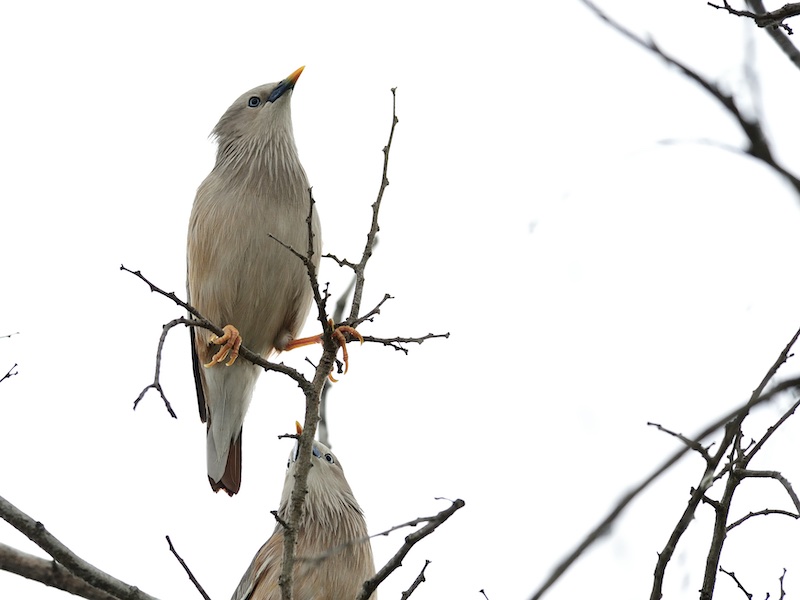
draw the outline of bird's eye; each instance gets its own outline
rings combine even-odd
[[[261,100],[259,96],[254,96],[248,99],[248,106],[252,108],[253,107],[257,107],[261,104]]]
[[[333,456],[329,453],[326,453],[325,455],[325,459],[328,463],[333,464],[334,464],[334,460]]]

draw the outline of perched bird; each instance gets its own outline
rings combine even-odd
[[[290,106],[292,91],[303,70],[302,66],[281,82],[262,85],[240,96],[223,115],[212,132],[219,144],[215,166],[198,189],[190,217],[187,248],[187,287],[189,303],[214,324],[226,324],[219,340],[209,331],[194,327],[192,337],[192,359],[201,420],[207,424],[207,470],[213,491],[223,489],[231,496],[240,490],[242,455],[242,426],[261,368],[243,360],[235,361],[243,339],[249,349],[265,357],[289,348],[308,315],[312,299],[312,291],[304,263],[269,235],[304,254],[308,247],[309,184],[294,143]],[[315,211],[312,220],[314,265],[318,267],[320,256],[320,224]],[[226,366],[218,365],[231,354]]]
[[[298,530],[296,552],[297,561],[293,573],[294,578],[293,597],[297,600],[351,600],[356,598],[364,582],[375,575],[374,561],[363,514],[353,494],[338,460],[324,444],[315,441],[312,450],[312,467],[308,476],[308,492]],[[277,600],[282,596],[278,581],[281,572],[283,553],[283,526],[279,523],[271,536],[256,554],[233,595],[231,600]],[[288,520],[289,502],[294,485],[299,447],[299,439],[290,455],[278,514],[281,519]],[[377,591],[369,597],[377,600]],[[298,423],[298,434],[302,431]]]

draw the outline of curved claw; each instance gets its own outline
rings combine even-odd
[[[220,349],[204,367],[208,368],[216,364],[223,362],[230,353],[230,359],[226,362],[226,366],[230,366],[234,364],[239,354],[239,350],[242,343],[242,339],[238,329],[229,324],[223,327],[223,336],[218,337],[216,336],[211,339],[211,343],[221,345]]]
[[[362,345],[364,340],[362,335],[354,328],[346,325],[341,325],[341,326],[334,328],[332,334],[334,341],[337,342],[342,350],[345,367],[344,373],[347,374],[349,367],[349,358],[346,345],[347,341],[344,334],[347,333],[358,339]],[[335,379],[329,374],[331,381],[335,382],[338,380]],[[329,323],[333,328],[333,321],[329,319]]]

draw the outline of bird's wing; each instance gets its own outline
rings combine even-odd
[[[197,396],[200,418],[203,423],[207,422],[207,410],[202,378],[203,377],[199,358],[197,353],[194,328],[190,328],[191,354],[195,385]]]
[[[196,347],[195,327],[189,327],[190,336],[192,364],[200,418],[203,423],[207,422],[207,412],[202,371],[200,361]],[[187,272],[187,303],[191,306],[191,299],[189,294],[188,277]]]
[[[230,600],[271,600],[280,598],[280,589],[278,584],[283,548],[283,533],[277,529],[256,554]]]

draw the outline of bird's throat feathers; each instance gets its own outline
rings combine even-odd
[[[214,170],[217,174],[239,185],[251,185],[256,181],[261,182],[270,181],[282,187],[292,187],[300,182],[305,187],[305,174],[301,166],[291,130],[273,130],[259,135],[241,135],[234,137],[220,137],[216,163]]]

